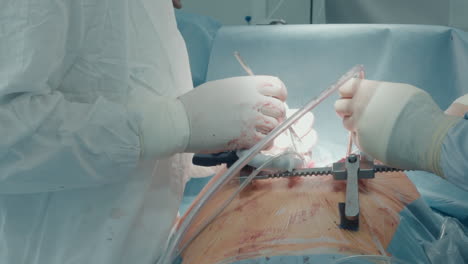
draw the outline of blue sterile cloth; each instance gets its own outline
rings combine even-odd
[[[176,10],[176,17],[179,30],[185,41],[188,51],[193,83],[195,87],[205,82],[209,59],[213,42],[217,32],[221,26],[219,22],[209,17]]]

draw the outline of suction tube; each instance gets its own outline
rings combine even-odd
[[[272,131],[264,138],[250,149],[248,153],[243,156],[226,171],[217,181],[213,183],[212,189],[203,194],[200,198],[198,203],[194,205],[192,209],[188,214],[177,230],[174,228],[168,241],[166,249],[163,256],[158,262],[160,264],[172,264],[179,256],[180,252],[179,248],[184,248],[180,244],[185,234],[193,220],[197,217],[200,210],[213,196],[217,192],[235,175],[255,157],[255,155],[265,148],[271,142],[278,136],[290,127],[308,112],[312,110],[342,86],[346,82],[354,77],[360,77],[364,75],[364,67],[361,65],[356,65],[347,72],[332,85],[320,93],[319,96],[313,99]],[[240,187],[237,192],[241,191],[252,179],[251,175]],[[188,241],[191,241],[195,238],[189,238]]]

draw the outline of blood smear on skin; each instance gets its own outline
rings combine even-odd
[[[345,200],[345,182],[334,180],[331,175],[272,179],[254,181],[239,194],[235,199],[186,249],[182,254],[184,263],[217,263],[230,260],[238,260],[269,256],[318,254],[317,250],[327,249],[331,252],[346,254],[381,254],[382,247],[387,248],[399,223],[399,213],[406,205],[419,198],[419,194],[405,174],[397,172],[390,173],[377,173],[375,179],[360,181],[360,229],[356,232],[340,229],[339,222],[338,203]],[[201,211],[200,217],[195,220],[189,229],[187,235],[193,234],[205,218],[210,216],[220,203],[240,184],[233,181],[214,196]]]

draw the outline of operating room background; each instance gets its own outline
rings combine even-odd
[[[386,24],[409,24],[438,25],[454,27],[468,31],[468,0],[234,0],[183,0],[184,11],[213,17],[224,25],[246,25],[245,16],[252,16],[251,24],[265,24],[272,20],[283,20],[289,24],[353,23]]]
[[[270,16],[273,18],[281,18],[291,24],[306,24],[310,23],[310,11],[311,0],[256,0],[187,0],[183,1],[183,11],[209,16],[219,21],[224,25],[244,25],[248,23],[244,20],[246,16],[251,16],[253,25],[257,22],[262,23],[264,19]],[[276,11],[274,10],[279,3],[280,5]]]
[[[352,66],[359,63],[366,67],[366,77],[372,79],[409,83],[425,89],[431,93],[439,105],[444,109],[456,98],[467,91],[468,76],[465,71],[468,67],[468,33],[440,26],[362,25],[330,25],[310,26],[304,25],[251,27],[230,25],[245,25],[243,18],[251,8],[260,8],[252,5],[252,0],[183,0],[184,6],[183,10],[177,14],[179,28],[187,43],[195,86],[206,81],[246,74],[233,56],[233,51],[239,51],[256,74],[269,74],[278,76],[288,84],[288,103],[293,109],[301,106]],[[467,192],[433,175],[423,172],[415,172],[408,174],[432,209],[457,218],[468,226]],[[321,149],[341,155],[345,154],[346,132],[340,126],[340,122],[333,110],[333,98],[328,103],[324,102],[315,112],[317,128]],[[187,184],[180,212],[184,212],[209,179],[209,178],[194,178]],[[293,2],[298,5],[301,0],[286,0],[287,5]],[[196,13],[211,16],[215,19],[197,15]],[[317,147],[314,153],[321,157],[320,152]],[[282,19],[288,20],[285,14]],[[237,22],[235,14],[239,14]],[[331,2],[340,0],[327,0]]]

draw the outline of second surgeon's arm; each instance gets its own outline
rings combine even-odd
[[[81,23],[70,24],[70,13],[78,14],[81,12],[71,12],[73,3],[58,1],[40,1],[12,0],[2,4],[0,11],[0,21],[8,21],[2,24],[0,32],[0,123],[1,127],[0,154],[0,193],[18,193],[51,191],[100,185],[130,177],[130,172],[137,166],[141,151],[137,121],[137,117],[129,111],[126,106],[98,96],[93,103],[83,103],[68,101],[57,88],[72,63],[64,63],[65,55],[73,51],[68,50],[69,42],[75,42],[78,46],[82,40],[81,36],[68,36],[70,28]],[[171,101],[167,101],[168,107],[160,107],[166,111],[168,116],[171,112]],[[83,89],[89,88],[83,80]],[[76,1],[77,7],[83,3]],[[109,86],[109,91],[113,92],[113,87]],[[79,95],[79,91],[71,91]],[[174,147],[173,152],[179,151]]]
[[[217,152],[251,147],[277,126],[284,116],[287,90],[281,80],[272,76],[248,76],[228,78],[203,84],[196,89],[191,89],[189,69],[183,50],[185,46],[174,24],[149,23],[146,16],[135,16],[125,0],[97,7],[82,4],[86,1],[26,0],[9,0],[0,10],[0,21],[9,21],[0,27],[0,117],[3,140],[0,146],[0,193],[40,192],[101,185],[130,177],[140,160],[152,167],[152,162],[181,152]]]
[[[343,119],[344,126],[354,134],[357,145],[365,152],[388,165],[406,169],[429,171],[458,184],[463,188],[468,189],[468,179],[465,172],[468,159],[466,150],[467,142],[467,122],[460,117],[445,114],[427,92],[408,84],[373,81],[369,80],[350,80],[340,88],[342,98],[336,102],[335,107],[338,113]]]

